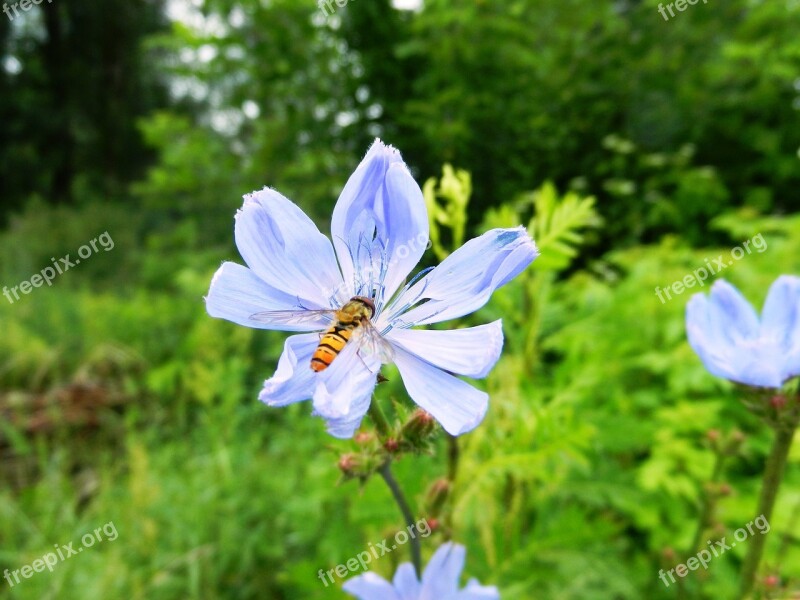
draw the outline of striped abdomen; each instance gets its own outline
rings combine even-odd
[[[354,330],[363,323],[368,322],[375,313],[375,306],[371,298],[360,296],[353,296],[340,310],[336,311],[335,321],[331,327],[325,331],[321,338],[320,342],[312,357],[310,366],[313,371],[318,372],[325,370],[342,350],[352,335]]]
[[[322,371],[327,368],[342,350],[352,335],[353,331],[359,322],[354,322],[345,324],[340,322],[334,324],[323,334],[319,344],[311,359],[311,369],[318,372]]]

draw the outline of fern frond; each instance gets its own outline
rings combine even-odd
[[[602,222],[595,208],[595,197],[582,197],[574,192],[567,192],[560,200],[554,184],[548,181],[530,195],[535,211],[528,228],[542,254],[533,265],[538,270],[558,271],[567,268],[578,253],[578,249],[584,240],[583,230],[590,227],[598,227]]]

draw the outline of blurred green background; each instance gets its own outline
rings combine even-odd
[[[653,0],[426,0],[414,10],[394,8],[388,0],[353,0],[327,16],[310,0],[54,0],[0,15],[0,286],[14,287],[107,231],[115,244],[12,303],[0,296],[0,569],[17,569],[113,520],[119,536],[12,587],[0,579],[0,597],[34,599],[315,599],[347,596],[316,577],[402,528],[400,515],[380,480],[342,483],[336,460],[356,445],[328,437],[307,403],[273,410],[257,402],[259,387],[275,368],[286,334],[241,328],[206,316],[202,297],[221,260],[241,261],[233,243],[233,217],[244,193],[269,185],[297,202],[325,231],[338,193],[375,136],[399,148],[426,194],[437,242],[422,261],[433,265],[461,242],[491,227],[527,224],[544,253],[531,269],[495,295],[486,308],[450,327],[504,318],[507,349],[483,386],[491,395],[490,411],[481,427],[460,439],[461,457],[445,527],[422,543],[427,558],[448,533],[468,547],[467,574],[500,588],[504,600],[734,598],[745,543],[667,589],[657,576],[694,553],[693,538],[717,539],[752,520],[771,432],[743,407],[737,389],[707,373],[686,342],[682,311],[694,288],[663,303],[655,293],[760,233],[766,244],[721,272],[759,308],[769,283],[781,273],[800,274],[800,4],[794,0],[715,0],[690,6],[666,21]],[[773,520],[757,597],[784,599],[800,586],[800,445],[795,446]],[[401,460],[395,470],[421,517],[426,487],[446,473],[447,444],[442,435],[433,455]],[[378,397],[409,404],[395,371]],[[372,564],[385,577],[408,555],[403,549]]]

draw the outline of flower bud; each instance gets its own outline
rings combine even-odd
[[[777,411],[779,411],[785,407],[787,403],[787,398],[784,396],[779,394],[771,397],[769,401],[771,407]]]
[[[414,411],[409,419],[402,427],[402,436],[412,442],[421,441],[430,436],[435,431],[436,423],[433,417],[429,413],[419,408]]]
[[[353,438],[354,442],[360,445],[365,445],[369,443],[374,439],[374,435],[370,432],[358,432]]]
[[[742,443],[746,438],[745,434],[739,430],[734,430],[731,435],[731,440],[736,442],[738,443]]]
[[[338,462],[338,467],[346,477],[351,477],[356,476],[358,468],[362,466],[360,458],[356,455],[352,453],[346,453],[341,456]]]
[[[438,515],[449,496],[452,487],[450,481],[444,478],[440,478],[433,482],[426,493],[426,506],[429,512],[434,515]]]
[[[729,455],[734,455],[738,453],[746,437],[742,432],[738,430],[734,430],[730,435],[726,446],[724,452]]]

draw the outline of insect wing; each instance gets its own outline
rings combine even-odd
[[[388,363],[393,362],[394,357],[394,353],[391,345],[369,321],[365,321],[358,329],[358,337],[357,342],[359,346],[359,350],[364,356],[373,357],[377,357],[383,363]]]
[[[298,325],[310,325],[319,324],[321,320],[325,323],[329,323],[333,321],[337,311],[328,309],[322,310],[300,310],[288,310],[266,311],[256,313],[250,316],[250,320],[274,324],[281,324],[289,326]]]

